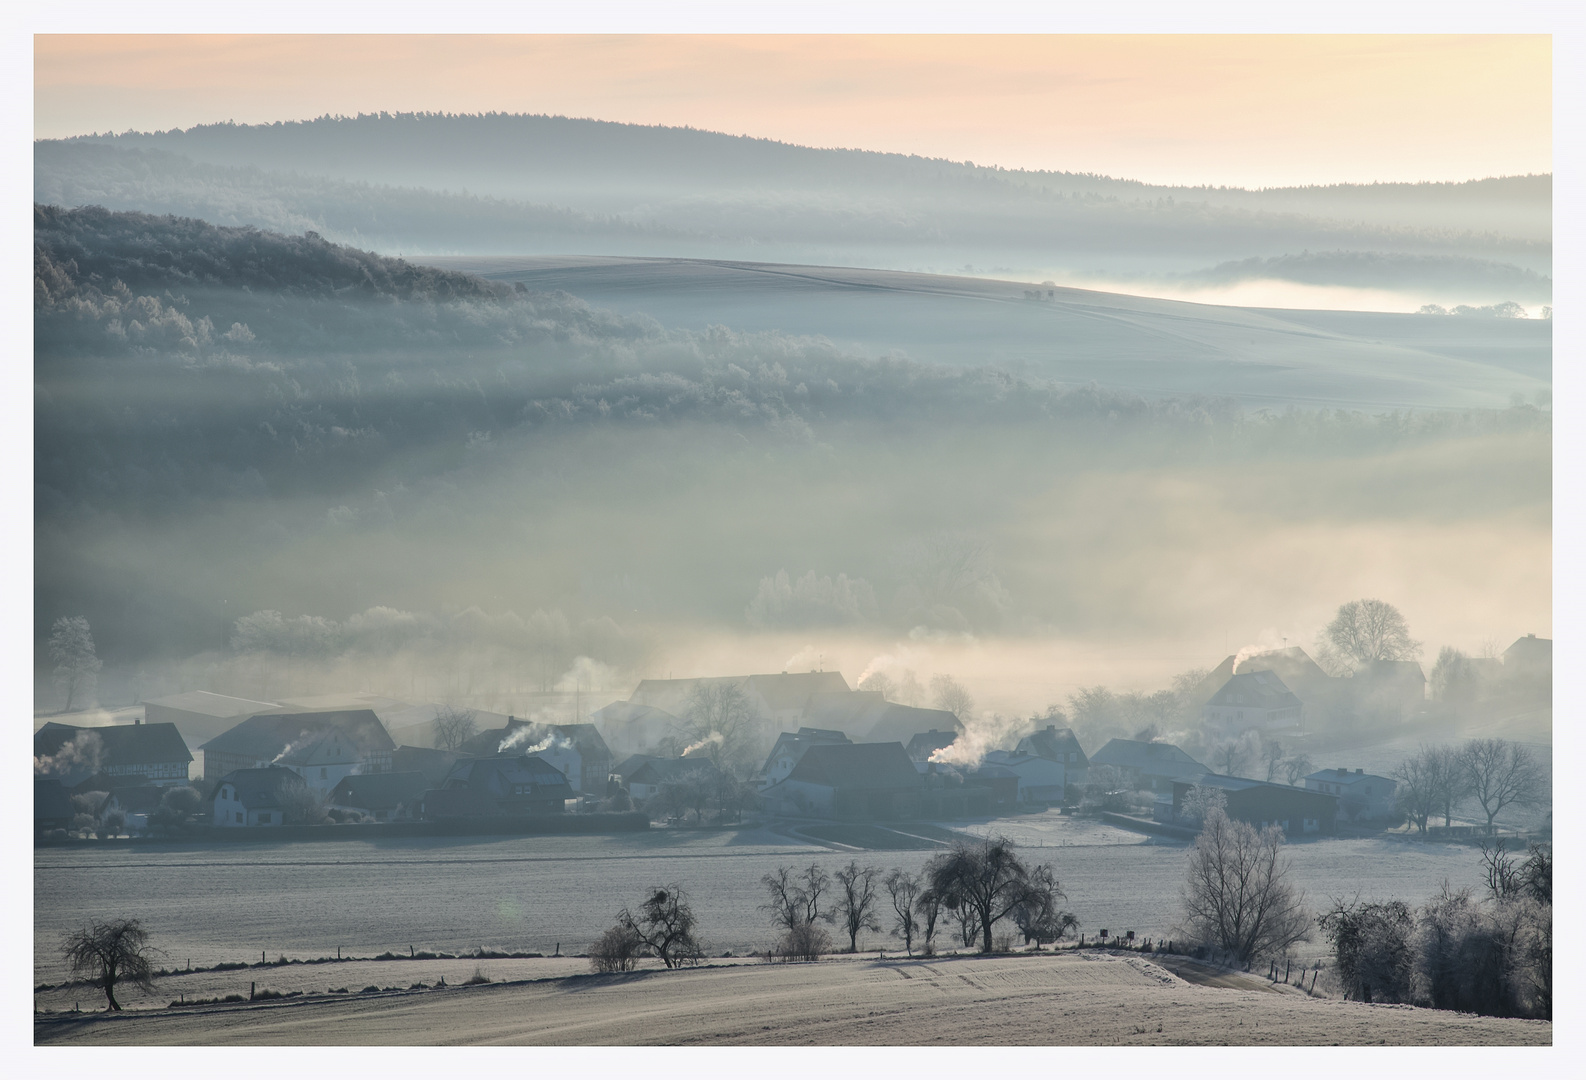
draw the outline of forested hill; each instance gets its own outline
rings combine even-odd
[[[477,300],[501,297],[511,289],[468,274],[419,265],[328,242],[312,231],[295,237],[248,227],[221,227],[193,218],[110,211],[96,205],[72,209],[35,204],[35,303],[45,308],[86,288],[109,294],[118,280],[136,294],[206,287],[263,290],[314,298],[428,300]]]

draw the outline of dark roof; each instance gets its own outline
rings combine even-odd
[[[536,755],[524,754],[507,754],[489,757],[461,759],[455,764],[445,783],[447,788],[464,787],[503,796],[509,793],[511,784],[531,784],[536,790],[536,794],[552,794],[558,789],[570,797],[572,788],[563,773]]]
[[[321,735],[332,727],[338,727],[363,752],[394,750],[394,743],[372,708],[319,712],[254,715],[199,747],[206,752],[229,753],[262,760],[272,760],[303,739]]]
[[[1206,772],[1198,774],[1187,774],[1173,779],[1174,784],[1215,788],[1230,792],[1248,790],[1256,788],[1271,788],[1289,792],[1305,792],[1305,789],[1295,786]],[[1318,793],[1308,792],[1313,795]]]
[[[654,755],[636,754],[630,756],[614,766],[612,772],[620,776],[625,780],[640,768],[651,762],[664,759]]]
[[[591,759],[603,757],[609,759],[612,753],[594,723],[577,723],[550,725],[557,731],[572,741],[582,757]]]
[[[1302,703],[1273,671],[1258,671],[1242,674],[1233,675],[1207,703],[1209,707],[1267,709],[1300,708]]]
[[[750,676],[748,682],[773,711],[804,709],[814,695],[850,692],[850,688],[840,672],[824,672],[762,674]]]
[[[387,811],[416,798],[433,785],[425,773],[418,771],[391,772],[353,775],[343,778],[330,793],[328,801],[334,805],[372,811]]]
[[[460,752],[404,745],[396,748],[391,754],[391,767],[394,772],[421,772],[428,778],[431,786],[439,786],[450,772],[458,759],[463,756]]]
[[[1405,661],[1375,660],[1364,665],[1356,672],[1355,677],[1371,680],[1388,681],[1398,680],[1425,683],[1425,674],[1418,661],[1411,660]]]
[[[1258,671],[1272,671],[1297,695],[1305,695],[1305,700],[1324,698],[1336,690],[1341,681],[1330,676],[1300,647],[1289,647],[1245,655],[1241,661],[1238,654],[1229,655],[1186,696],[1197,707],[1204,706],[1233,674],[1246,674]]]
[[[69,822],[74,815],[70,797],[57,779],[46,777],[35,777],[35,822],[60,821]]]
[[[120,809],[127,813],[150,813],[160,805],[163,789],[147,784],[137,786],[118,788],[108,793],[98,809],[102,812],[107,806],[113,798]]]
[[[1517,659],[1523,662],[1551,661],[1552,651],[1552,639],[1542,638],[1532,634],[1517,639],[1503,654],[1503,660]]]
[[[959,735],[956,731],[939,731],[934,729],[926,732],[917,733],[907,742],[906,751],[911,759],[927,758],[936,751],[952,745]]]
[[[769,770],[774,760],[783,753],[791,750],[800,754],[810,746],[821,743],[846,743],[851,742],[845,733],[838,730],[800,727],[796,733],[781,732],[768,755],[761,771]]]
[[[1163,742],[1149,742],[1115,738],[1089,759],[1092,765],[1137,769],[1150,775],[1172,776],[1209,771],[1176,745]]]
[[[273,809],[281,806],[280,795],[284,790],[294,788],[306,788],[306,783],[298,774],[289,769],[273,765],[268,767],[236,770],[222,777],[211,796],[211,803],[224,785],[230,785],[237,789],[240,802],[248,809]]]
[[[919,774],[900,741],[883,743],[823,744],[811,746],[786,779],[848,789],[889,790],[917,788],[920,783]]]
[[[652,758],[630,774],[623,774],[624,781],[630,784],[634,782],[649,785],[657,785],[680,779],[694,773],[703,773],[709,776],[716,776],[718,771],[713,763],[706,757],[686,757],[682,758]]]
[[[1308,775],[1303,779],[1347,785],[1368,780],[1380,780],[1388,782],[1393,782],[1388,778],[1366,773],[1362,770],[1336,769],[1323,769]]]
[[[1076,737],[1070,728],[1066,727],[1059,728],[1054,725],[1049,725],[1045,728],[1034,732],[1019,741],[1016,748],[1018,751],[1060,762],[1064,761],[1067,753],[1078,753],[1080,764],[1088,764],[1088,759]]]
[[[119,767],[193,761],[192,755],[174,723],[166,723],[115,725],[100,727],[80,727],[49,721],[36,733],[34,739],[34,757],[52,757],[81,732],[90,732],[98,738],[102,751],[99,762],[102,767]]]
[[[616,701],[592,712],[589,716],[591,720],[609,727],[622,727],[638,723],[656,722],[665,725],[676,725],[680,720],[671,713],[654,706],[626,701]]]

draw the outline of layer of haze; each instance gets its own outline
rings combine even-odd
[[[672,307],[618,314],[557,293],[360,255],[323,241],[94,211],[37,210],[35,219],[36,633],[60,615],[88,615],[106,663],[102,700],[201,687],[251,696],[343,688],[519,709],[527,692],[575,688],[625,697],[637,677],[811,668],[956,675],[986,708],[1037,710],[1085,683],[1162,687],[1173,674],[1250,644],[1309,643],[1341,601],[1376,595],[1402,608],[1430,661],[1443,643],[1471,650],[1551,628],[1551,429],[1546,322],[1383,315],[1349,333],[1290,325],[1271,339],[1333,336],[1331,380],[1363,402],[1391,362],[1357,363],[1374,340],[1468,326],[1525,330],[1544,359],[1530,375],[1489,365],[1469,407],[1247,410],[1231,397],[1133,391],[1008,368],[967,340],[956,355],[925,361],[796,332],[690,325]],[[1122,371],[1117,355],[1260,375],[1262,362],[1185,348],[1189,310],[1155,301],[1132,321],[1090,304],[1063,351]],[[233,649],[242,616],[279,611],[277,683]],[[1472,363],[1422,348],[1417,362],[1462,378]],[[789,271],[762,298],[793,309],[801,278]],[[871,287],[873,334],[889,334],[885,293]]]
[[[1127,36],[1059,35],[364,36],[40,35],[35,40],[35,133],[45,139],[103,131],[167,129],[228,120],[251,123],[376,111],[529,112],[692,127],[822,147],[854,147],[1024,169],[1099,173],[1174,185],[1274,186],[1352,182],[1457,180],[1552,171],[1551,42],[1546,36],[1241,35]]]

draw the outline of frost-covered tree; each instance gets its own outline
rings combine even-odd
[[[64,711],[71,712],[74,701],[91,693],[102,662],[97,657],[89,623],[84,616],[60,617],[55,621],[48,643],[48,654],[55,666],[54,673],[57,683],[65,693]]]
[[[1246,962],[1262,956],[1277,955],[1308,937],[1311,921],[1303,893],[1291,883],[1291,863],[1282,854],[1284,835],[1276,825],[1260,831],[1248,824],[1232,820],[1219,809],[1208,813],[1190,854],[1188,872],[1182,895],[1186,927],[1191,935]]]
[[[1352,670],[1376,661],[1400,661],[1412,659],[1420,653],[1421,643],[1411,638],[1404,617],[1393,605],[1376,599],[1367,598],[1344,603],[1323,632],[1318,651],[1334,666]]]

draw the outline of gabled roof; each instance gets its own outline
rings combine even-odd
[[[1552,639],[1538,637],[1533,634],[1518,638],[1501,656],[1506,663],[1515,660],[1534,663],[1544,660],[1551,664],[1552,652]]]
[[[1396,783],[1388,778],[1371,774],[1367,774],[1362,771],[1354,771],[1347,769],[1323,769],[1308,775],[1304,779],[1343,785],[1347,785],[1370,780],[1376,780],[1391,783]]]
[[[1243,791],[1259,788],[1268,788],[1288,793],[1333,798],[1333,796],[1296,786],[1211,773],[1202,773],[1197,775],[1191,774],[1174,778],[1172,782],[1176,785],[1194,786],[1215,788],[1230,792]]]
[[[1062,763],[1034,754],[996,750],[987,752],[982,759],[984,764],[996,765],[1017,772],[1020,768],[1043,766],[1049,768],[1060,768]]]
[[[1355,679],[1386,681],[1404,681],[1426,683],[1425,674],[1418,661],[1410,660],[1402,661],[1376,660],[1364,664],[1355,673]]]
[[[252,715],[271,710],[277,710],[282,707],[274,703],[255,701],[198,690],[145,701],[145,706],[154,705],[217,718],[226,718]]]
[[[393,750],[395,745],[372,709],[342,711],[262,714],[251,717],[201,746],[204,751],[234,754],[261,760],[273,760],[304,740],[315,738],[332,727],[338,727],[364,753]]]
[[[147,784],[138,786],[118,788],[106,794],[97,810],[103,814],[113,800],[123,813],[147,814],[159,807],[163,793],[163,789]]]
[[[749,677],[749,685],[773,711],[803,710],[815,694],[848,693],[851,689],[841,674],[834,672],[787,673],[755,675]]]
[[[952,745],[958,737],[958,731],[941,731],[933,729],[928,731],[914,734],[906,745],[906,751],[911,759],[924,760],[939,750]]]
[[[876,713],[874,721],[864,733],[862,738],[867,742],[904,742],[920,732],[929,730],[958,731],[962,726],[955,714],[946,710],[924,708],[889,702]]]
[[[82,732],[92,732],[99,740],[102,751],[99,761],[101,767],[108,768],[193,761],[192,755],[175,725],[171,723],[112,725],[100,727],[82,727],[48,722],[34,735],[34,757],[52,757]]]
[[[663,727],[679,724],[679,718],[669,712],[651,705],[637,703],[630,701],[616,701],[590,713],[590,720],[599,725],[606,726],[608,730],[636,724],[653,724]]]
[[[919,774],[900,741],[883,743],[825,744],[811,746],[786,779],[846,789],[875,790],[913,789],[919,786]]]
[[[432,786],[425,773],[416,771],[354,775],[343,778],[330,793],[328,801],[333,805],[371,811],[388,811],[415,799]]]
[[[594,723],[577,723],[550,725],[558,732],[571,741],[582,757],[589,758],[611,758],[611,752]]]
[[[653,761],[666,759],[653,755],[636,754],[630,756],[613,766],[612,772],[622,777],[624,781],[640,768]]]
[[[719,774],[714,764],[706,757],[692,758],[651,758],[630,774],[624,774],[624,781],[630,784],[658,785],[677,780],[696,773],[700,773],[713,777]]]
[[[1197,762],[1176,745],[1163,742],[1151,742],[1114,738],[1089,759],[1092,765],[1137,769],[1149,775],[1174,776],[1192,772],[1206,772],[1205,766]]]
[[[236,770],[221,778],[210,801],[212,802],[224,786],[230,785],[236,789],[241,803],[248,809],[270,809],[281,808],[283,804],[281,797],[285,791],[307,788],[306,782],[296,773],[280,766],[273,765],[268,767]]]
[[[1050,725],[1021,739],[1016,748],[1019,751],[1061,762],[1065,760],[1065,755],[1069,753],[1078,753],[1077,764],[1084,765],[1088,764],[1088,759],[1076,737],[1070,728],[1066,727],[1059,728],[1054,725]]]
[[[477,790],[487,790],[498,795],[509,794],[511,785],[526,784],[534,786],[536,794],[552,794],[559,790],[571,797],[571,787],[563,773],[537,756],[528,754],[514,755],[509,754],[490,757],[462,759],[455,764],[445,783],[445,788],[465,787]]]
[[[1229,708],[1247,708],[1265,710],[1300,708],[1302,703],[1273,671],[1258,671],[1230,676],[1228,681],[1207,703],[1208,707]]]
[[[1293,691],[1304,699],[1321,699],[1337,688],[1341,681],[1330,676],[1299,646],[1247,654],[1235,665],[1238,654],[1228,656],[1186,696],[1197,707],[1206,705],[1215,693],[1223,687],[1231,676],[1259,671],[1272,671]]]
[[[292,767],[299,767],[322,761],[356,760],[362,751],[357,744],[336,725],[293,743],[288,752],[276,759],[276,763]]]
[[[776,759],[788,752],[800,757],[810,746],[818,744],[846,743],[850,741],[844,733],[836,730],[800,727],[796,733],[781,732],[767,757],[761,772],[769,771]]]
[[[394,772],[419,772],[427,777],[431,786],[438,786],[443,782],[459,758],[463,756],[460,752],[404,745],[396,748],[392,753],[391,767]]]

